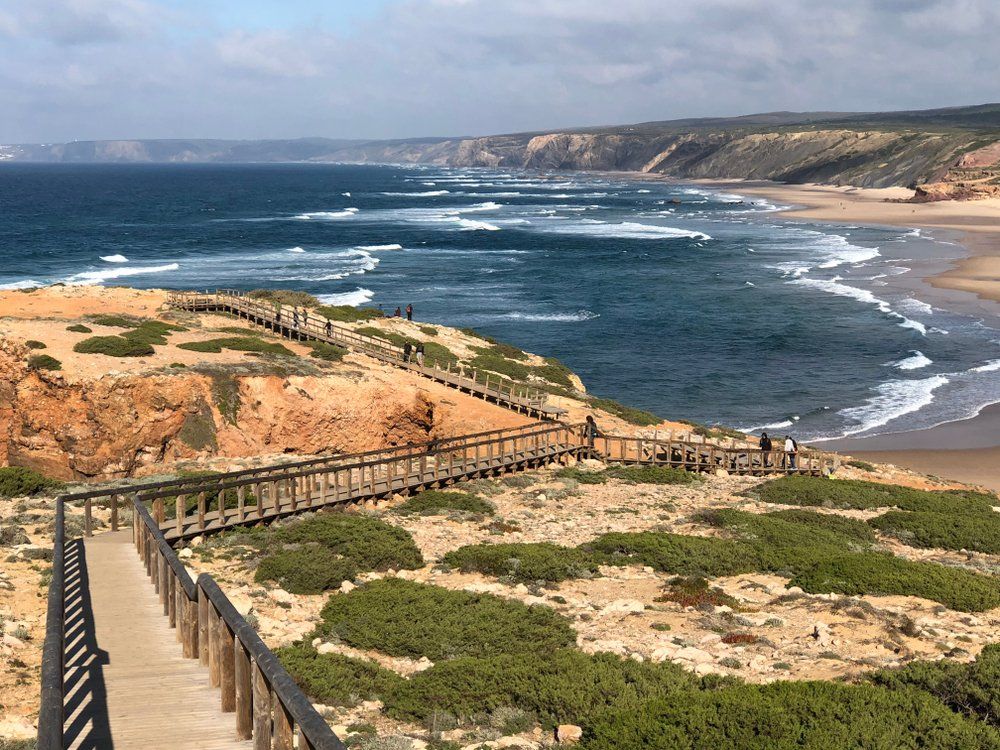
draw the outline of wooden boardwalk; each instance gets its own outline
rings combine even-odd
[[[163,613],[163,607],[136,553],[130,530],[101,534],[86,540],[74,564],[87,589],[78,591],[79,626],[67,633],[65,679],[67,688],[65,698],[66,748],[81,749],[149,750],[185,748],[211,750],[253,747],[250,741],[236,741],[236,714],[222,712],[218,690],[210,687],[208,669],[195,660],[183,658],[181,646]]]

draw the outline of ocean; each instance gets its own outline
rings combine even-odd
[[[971,416],[987,404],[1000,402],[1000,324],[993,318],[945,309],[918,277],[928,263],[962,254],[951,238],[905,229],[788,221],[766,200],[699,186],[602,175],[382,165],[0,165],[0,290],[47,284],[109,284],[177,289],[286,288],[307,291],[330,303],[381,307],[388,312],[412,302],[416,319],[471,328],[534,352],[557,357],[581,375],[591,392],[670,417],[792,434],[802,440],[870,435],[924,428]]]

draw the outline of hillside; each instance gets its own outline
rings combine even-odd
[[[289,162],[428,163],[461,167],[496,167],[559,170],[637,171],[679,178],[761,179],[795,183],[811,182],[876,187],[932,185],[919,193],[918,199],[971,198],[1000,192],[1000,104],[988,104],[968,107],[883,113],[769,113],[727,118],[705,118],[476,137],[366,141],[318,138],[262,141],[173,140],[81,141],[66,144],[0,145],[0,161],[76,163],[97,162],[146,163],[203,162],[226,163]]]

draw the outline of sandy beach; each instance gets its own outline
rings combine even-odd
[[[975,295],[970,298],[983,312],[997,314],[1000,302],[1000,200],[952,201],[918,204],[894,202],[909,198],[914,192],[905,188],[871,189],[814,185],[784,185],[764,182],[700,181],[707,184],[796,207],[784,212],[786,217],[835,222],[913,227],[955,232],[969,255],[953,263],[953,267],[925,279],[932,287]],[[925,473],[1000,490],[1000,405],[992,405],[973,418],[947,424],[928,430],[825,442],[821,445],[868,461],[891,463]]]

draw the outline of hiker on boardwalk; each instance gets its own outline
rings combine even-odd
[[[768,467],[771,465],[769,453],[773,450],[773,444],[771,439],[766,432],[762,432],[759,442],[760,449],[764,452],[761,457],[761,463],[762,467]]]
[[[325,325],[325,332],[327,337],[332,337],[332,321],[328,318]]]
[[[276,308],[275,321],[276,324],[280,329],[281,325],[281,309],[280,305]]]
[[[785,439],[784,448],[787,458],[787,468],[791,470],[796,469],[796,461],[798,450],[797,442],[790,436],[786,435]]]
[[[416,357],[418,365],[423,366],[424,364],[425,347],[423,342],[418,342],[415,349]]]
[[[403,316],[402,315],[401,308],[397,306],[394,313],[393,317],[399,318]]]
[[[298,329],[299,323],[299,316],[297,308],[293,308],[293,316],[292,321],[294,329]]]
[[[404,363],[408,363],[411,361],[411,357],[413,348],[411,342],[406,341],[403,347],[403,359]]]
[[[412,304],[408,304],[406,308],[406,319],[411,322],[413,318],[413,308]]]

